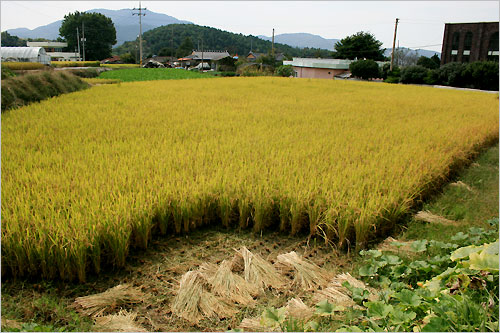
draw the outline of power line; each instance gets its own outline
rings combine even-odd
[[[441,43],[439,44],[426,45],[420,46],[416,46],[406,47],[409,48],[416,48],[429,47],[436,46],[440,46],[443,44]]]
[[[132,15],[137,15],[139,16],[140,32],[139,36],[140,44],[140,67],[142,67],[143,52],[142,49],[142,16],[145,16],[146,14],[147,13],[142,13],[142,10],[146,10],[146,8],[142,8],[141,6],[141,2],[139,2],[139,8],[133,8],[133,10],[137,10],[140,12],[136,13],[132,13]]]

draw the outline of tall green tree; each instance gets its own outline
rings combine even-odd
[[[190,37],[186,37],[180,45],[178,49],[177,48],[176,56],[179,57],[184,57],[192,53],[194,46],[192,41]]]
[[[2,32],[1,33],[1,46],[9,47],[26,46],[26,41],[16,36],[12,35],[11,35],[6,31]]]
[[[333,54],[334,58],[343,59],[363,59],[381,61],[385,59],[384,54],[385,49],[381,49],[382,42],[378,41],[371,33],[361,31],[353,35],[344,38],[335,44],[335,50]]]
[[[99,13],[88,13],[76,11],[65,16],[62,24],[59,30],[59,34],[65,39],[68,44],[68,49],[73,50],[77,47],[77,28],[78,26],[80,38],[82,38],[82,23],[84,23],[85,35],[85,60],[101,60],[110,57],[112,47],[116,42],[116,30],[111,19]],[[83,48],[81,45],[81,52],[83,52]]]

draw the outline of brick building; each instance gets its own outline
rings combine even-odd
[[[499,22],[480,22],[478,23],[446,23],[444,33],[441,60],[441,65],[451,62],[460,62],[464,63],[478,61],[483,61],[490,60],[499,62]]]

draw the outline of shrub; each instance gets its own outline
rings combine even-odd
[[[14,72],[10,69],[6,67],[2,67],[1,70],[1,79],[3,80],[7,78],[16,76]]]
[[[43,71],[43,73],[29,74],[24,76],[8,78],[2,81],[1,107],[2,113],[6,110],[31,103],[40,101],[64,93],[71,92],[87,88],[89,85],[76,76],[69,73]]]
[[[278,67],[277,67],[275,71],[275,74],[279,76],[288,77],[293,76],[293,72],[294,73],[292,65],[282,65]]]
[[[7,68],[13,70],[31,70],[40,69],[44,68],[44,65],[40,63],[30,62],[1,62],[2,68]]]
[[[467,65],[465,69],[463,70],[462,75],[464,82],[466,82],[469,87],[477,89],[488,90],[493,90],[498,91],[499,87],[499,70],[498,63],[494,62],[474,62]]]
[[[461,63],[453,62],[444,65],[437,69],[435,75],[436,80],[437,80],[436,84],[439,84],[448,86],[463,87],[465,86],[463,78],[463,73],[465,69],[466,65]]]
[[[350,64],[349,68],[353,76],[361,78],[366,80],[368,79],[381,77],[381,73],[378,65],[375,61],[371,60],[360,60]]]
[[[410,66],[406,67],[401,70],[401,76],[400,80],[402,83],[406,83],[423,84],[429,70],[426,68],[422,66],[418,65],[413,65],[415,66]]]
[[[71,73],[79,77],[86,78],[94,78],[98,76],[99,76],[99,72],[95,69],[79,69],[75,70],[71,70]]]

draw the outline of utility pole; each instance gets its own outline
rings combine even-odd
[[[275,29],[273,27],[272,40],[272,55],[274,59],[274,33]]]
[[[142,16],[143,16],[147,15],[141,11],[146,10],[146,8],[142,8],[141,6],[141,2],[139,2],[139,8],[133,8],[133,10],[137,10],[140,12],[136,13],[132,13],[132,15],[137,15],[139,16],[140,32],[139,36],[140,50],[140,67],[142,67],[143,52],[142,49]]]
[[[78,27],[76,27],[77,33],[77,39],[78,55],[78,60],[81,60],[80,45],[80,40]]]
[[[202,50],[201,65],[201,70],[203,73],[204,67],[203,63],[204,57],[204,51],[203,42],[203,38],[202,41]]]
[[[394,56],[395,48],[396,36],[398,23],[399,19],[397,18],[396,17],[395,26],[394,35],[392,51],[391,56],[390,71],[394,70],[393,69]]]
[[[86,40],[84,32],[85,32],[84,29],[84,22],[82,22],[82,37],[81,41],[82,39],[83,53],[83,61],[85,61],[85,42]]]

